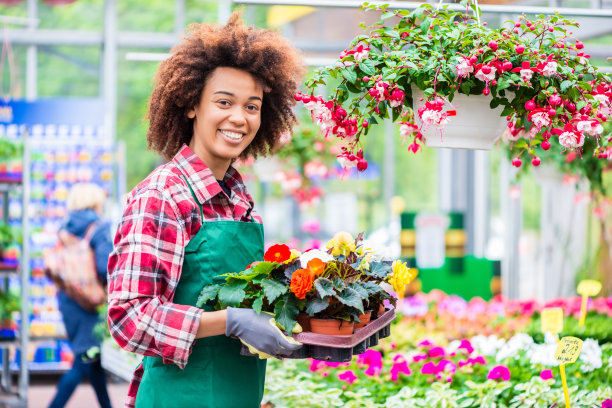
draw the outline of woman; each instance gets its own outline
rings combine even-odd
[[[121,347],[146,356],[136,371],[128,393],[127,407],[188,407],[259,408],[263,392],[265,360],[240,355],[241,341],[265,353],[276,356],[286,355],[300,346],[290,342],[270,321],[271,316],[244,309],[214,310],[207,305],[203,310],[195,307],[198,295],[204,286],[220,280],[219,275],[243,269],[252,262],[263,258],[263,231],[260,219],[253,210],[254,204],[239,174],[231,165],[235,159],[266,154],[283,134],[291,131],[296,119],[291,109],[302,69],[298,53],[278,33],[245,27],[234,13],[226,26],[192,25],[186,38],[171,51],[171,57],[161,63],[149,106],[148,118],[150,122],[147,137],[149,146],[170,161],[157,168],[129,194],[126,209],[115,238],[115,248],[109,260],[109,325],[111,333]]]
[[[60,290],[58,293],[59,307],[66,330],[69,342],[75,357],[71,369],[63,375],[58,384],[57,392],[49,408],[59,408],[64,407],[76,388],[80,383],[84,376],[88,377],[97,397],[100,406],[104,408],[111,407],[110,399],[107,391],[106,376],[100,364],[99,353],[93,359],[88,350],[99,350],[100,340],[93,332],[94,328],[100,321],[99,313],[86,310]],[[111,241],[109,224],[100,220],[106,198],[106,192],[95,184],[87,183],[79,183],[72,186],[67,197],[67,203],[68,215],[61,229],[77,237],[82,238],[86,236],[94,253],[96,269],[101,280],[106,283],[108,257],[113,248]]]

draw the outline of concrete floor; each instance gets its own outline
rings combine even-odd
[[[31,376],[28,397],[28,408],[47,408],[55,394],[56,389],[56,385],[61,376],[51,375],[39,376]],[[87,382],[83,382],[77,388],[65,408],[94,408],[99,406],[93,389]],[[122,408],[125,402],[129,384],[109,375],[109,379],[108,388],[113,408]]]

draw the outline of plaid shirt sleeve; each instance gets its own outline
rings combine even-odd
[[[188,220],[181,219],[179,207],[167,191],[153,188],[147,188],[139,192],[128,204],[114,240],[114,250],[109,259],[109,300],[108,321],[111,334],[119,345],[126,350],[143,355],[161,357],[167,363],[173,363],[182,369],[186,365],[199,325],[202,310],[192,306],[171,303],[180,277],[184,256],[184,248],[190,237]]]

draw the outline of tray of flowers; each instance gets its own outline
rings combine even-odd
[[[325,250],[317,249],[308,250],[302,253],[283,244],[271,246],[264,255],[263,260],[245,266],[243,271],[221,275],[216,282],[203,288],[196,306],[209,310],[219,310],[229,306],[234,307],[252,308],[259,313],[264,312],[274,314],[277,325],[287,333],[292,333],[294,338],[305,345],[288,358],[313,358],[331,361],[349,361],[353,354],[358,354],[378,343],[378,339],[389,335],[391,322],[395,316],[396,299],[385,288],[391,289],[401,297],[406,285],[416,277],[417,272],[398,260],[384,259],[382,254],[364,246],[362,233],[354,239],[349,233],[339,232],[327,243]],[[336,333],[328,332],[331,327]]]

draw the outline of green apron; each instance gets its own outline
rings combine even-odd
[[[240,355],[241,344],[239,340],[220,335],[196,340],[186,366],[182,371],[174,364],[164,364],[161,357],[144,357],[143,362],[144,374],[137,393],[136,408],[194,408],[198,407],[213,408],[260,408],[264,387],[266,360]],[[263,227],[259,223],[232,221],[204,221],[201,228],[185,248],[185,258],[179,283],[176,290],[173,303],[194,306],[203,286],[225,281],[217,275],[242,270],[252,262],[263,258]],[[203,210],[190,186],[194,199],[199,205],[203,221]],[[207,311],[215,310],[207,304],[203,309]]]

